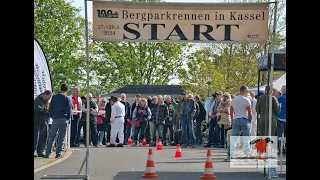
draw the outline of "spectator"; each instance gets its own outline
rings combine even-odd
[[[195,136],[193,127],[193,123],[192,121],[195,115],[196,111],[196,107],[195,102],[191,99],[189,99],[188,94],[187,92],[183,92],[182,95],[183,95],[183,99],[178,103],[178,107],[176,110],[175,115],[177,119],[181,121],[183,143],[184,147],[187,147],[188,145],[187,130],[188,127],[190,129],[189,134],[189,139],[191,140],[192,144],[192,148],[194,148],[196,147]]]
[[[89,105],[90,103],[89,112],[90,112],[89,117],[89,130],[90,128],[89,139],[91,140],[94,147],[98,147],[97,132],[97,123],[96,118],[98,110],[97,104],[93,101],[92,95],[93,94],[89,93],[89,101],[90,99]],[[86,136],[88,135],[86,132],[87,122],[86,124],[87,116],[87,111],[88,107],[87,106],[87,102],[86,102],[83,107],[82,110],[83,114],[82,118],[84,123],[83,127],[85,134],[84,132],[85,142],[85,146],[87,146],[86,141]],[[89,145],[90,147],[90,144]]]
[[[277,117],[277,135],[278,137],[282,137],[282,133],[286,138],[286,85],[283,85],[281,90],[282,94],[278,99],[279,104],[280,108],[280,112]],[[279,148],[280,146],[280,141],[278,146]]]
[[[200,96],[196,95],[195,97],[195,101],[199,106],[199,113],[197,117],[196,118],[196,142],[200,144],[200,145],[202,144],[201,129],[201,123],[205,120],[206,112],[203,104],[200,100]]]
[[[105,109],[106,104],[106,100],[105,98],[101,98],[101,100],[98,106],[98,113],[96,118],[97,128],[97,133],[98,143],[101,147],[104,136],[106,139],[107,135],[107,123],[105,115],[106,114]]]
[[[168,107],[168,111],[169,111],[168,117],[165,121],[163,141],[164,141],[164,146],[167,146],[167,135],[169,131],[169,139],[170,145],[173,144],[174,144],[173,135],[174,135],[174,131],[173,126],[174,126],[173,117],[174,109],[174,105],[172,101],[172,99],[169,95],[165,95],[165,99],[166,99],[165,103]]]
[[[218,147],[219,142],[220,138],[220,130],[219,126],[217,122],[217,109],[220,103],[220,101],[222,97],[222,92],[216,92],[215,95],[215,99],[212,104],[209,111],[209,121],[210,119],[209,126],[209,140],[206,146],[203,147],[206,147],[211,148],[211,144],[215,145],[214,146],[214,147]]]
[[[127,125],[130,120],[131,115],[131,111],[130,107],[131,109],[130,103],[126,101],[126,94],[122,93],[120,96],[121,99],[120,102],[125,105],[125,115],[124,132],[124,145],[127,145],[128,137],[129,137],[131,133],[131,128],[128,132],[127,127]]]
[[[158,103],[154,105],[154,106],[151,113],[153,125],[153,138],[151,146],[156,146],[156,141],[157,143],[156,136],[156,131],[158,131],[159,140],[160,139],[163,141],[163,137],[164,135],[163,133],[164,129],[165,121],[168,117],[168,108],[166,104],[165,104],[162,96],[160,95],[158,96],[157,97],[157,101]],[[161,142],[163,143],[165,142]]]
[[[59,131],[58,140],[58,145],[56,149],[56,158],[60,158],[62,157],[61,153],[64,143],[69,120],[70,120],[72,112],[72,103],[69,98],[64,94],[68,92],[68,86],[65,84],[61,84],[61,88],[59,93],[53,96],[50,103],[49,114],[52,119],[52,124],[51,135],[47,145],[46,152],[44,158],[49,158],[50,155],[52,151],[52,146],[56,136]]]
[[[153,133],[155,126],[154,127],[155,123],[152,122],[156,120],[152,118],[155,118],[155,116],[151,116],[151,118],[148,123],[149,123],[149,133],[151,134],[147,134],[145,135],[150,136],[150,142],[151,146],[150,144],[151,147],[153,143],[154,144],[157,142],[153,142]],[[157,97],[158,96],[153,96],[151,101],[151,105],[150,103],[149,107],[151,111],[152,112],[150,113],[155,112],[154,109],[156,106],[158,102]]]
[[[281,91],[280,91],[276,89],[273,91],[273,97],[274,95],[277,99],[282,95]]]
[[[75,145],[76,147],[80,147],[80,143],[81,131],[83,129],[83,134],[87,133],[86,132],[86,129],[83,128],[85,123],[86,117],[85,112],[82,111],[82,108],[81,111],[81,118],[79,120],[77,132],[75,139]],[[80,96],[82,104],[81,107],[84,107],[86,103],[86,99],[85,96],[81,96],[81,98]]]
[[[260,115],[259,130],[259,135],[262,136],[269,136],[269,130],[268,132],[269,126],[269,114],[268,110],[269,102],[269,96],[267,91],[266,94],[258,98],[260,99],[257,101],[256,110],[259,115]],[[271,130],[271,134],[273,137],[276,133],[277,123],[277,115],[279,114],[280,110],[280,109],[277,98],[273,96],[272,97],[272,115]]]
[[[227,129],[230,127],[231,123],[230,111],[231,101],[231,96],[228,92],[224,93],[223,97],[220,103],[219,104],[218,109],[217,111],[219,112],[218,121],[219,126],[220,130],[220,145],[217,147],[222,148],[223,148],[225,144],[225,138],[227,133]]]
[[[141,98],[139,103],[134,110],[132,116],[135,126],[135,133],[134,137],[135,141],[133,145],[135,146],[137,145],[141,146],[141,144],[145,135],[146,128],[151,117],[151,112],[149,107],[148,106],[147,101],[145,98]],[[140,132],[139,141],[138,140],[138,135]]]
[[[48,110],[49,106],[49,100],[50,100],[52,96],[52,92],[50,90],[46,90],[46,91],[35,98],[34,103],[34,157],[44,157],[43,153],[45,148],[48,136],[48,132],[49,114]]]
[[[250,151],[250,129],[252,117],[252,106],[251,102],[247,97],[248,92],[248,87],[243,85],[240,88],[240,94],[233,99],[232,98],[230,109],[231,123],[233,124],[232,128],[232,132],[231,136],[235,137],[240,136],[240,132],[242,134],[243,138],[243,145],[245,154],[249,155]],[[231,144],[230,146],[231,156],[233,153],[235,144]]]
[[[76,112],[72,115],[73,117],[71,123],[71,132],[70,143],[70,147],[77,147],[76,143],[75,142],[76,137],[79,123],[79,119],[81,119],[81,112]],[[81,111],[81,104],[82,106],[81,98],[79,96],[79,88],[74,88],[73,91],[72,100],[73,110],[76,111]]]
[[[256,109],[257,99],[255,97],[255,93],[254,91],[250,91],[250,95],[252,99],[252,113],[251,128],[251,136],[257,136],[257,113]]]
[[[140,93],[139,95],[138,93],[135,97],[135,101],[132,105],[131,110],[131,120],[132,118],[132,114],[134,110],[137,105],[138,104],[139,104],[141,97]],[[135,126],[133,121],[132,123],[131,134],[135,135],[133,134],[135,134],[134,130],[135,132],[135,127],[134,129]],[[133,142],[135,140],[133,136],[133,140],[132,138]]]

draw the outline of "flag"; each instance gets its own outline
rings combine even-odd
[[[35,40],[34,41],[34,99],[40,94],[44,92],[46,90],[51,90],[52,92],[52,84],[51,77],[47,61],[44,53],[39,43]]]

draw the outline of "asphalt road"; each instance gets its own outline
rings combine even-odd
[[[144,174],[149,147],[137,147],[109,148],[104,146],[97,148],[90,148],[89,171],[89,180],[132,180],[143,179],[140,177]],[[153,157],[155,164],[156,173],[159,177],[158,180],[198,180],[203,173],[206,157],[207,149],[201,147],[197,148],[182,148],[182,152],[183,158],[179,159],[173,158],[176,150],[175,147],[164,147],[164,150],[158,152],[153,146]],[[218,180],[266,180],[263,176],[263,169],[251,168],[245,168],[241,169],[231,168],[229,162],[223,162],[223,159],[226,155],[226,149],[212,149],[212,157],[215,175],[216,175]],[[67,159],[60,163],[35,173],[34,179],[37,180],[46,175],[73,175],[77,173],[85,156],[86,149],[82,148],[78,151],[74,151],[72,155]],[[84,168],[81,174],[85,173]]]

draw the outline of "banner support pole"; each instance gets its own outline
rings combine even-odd
[[[271,61],[270,65],[271,65],[270,69],[269,80],[270,87],[269,88],[269,121],[268,134],[271,139],[272,133],[272,129],[271,131],[272,125],[272,92],[273,82],[274,64],[274,56],[275,46],[276,34],[277,16],[277,9],[278,1],[276,0],[274,6],[274,15],[273,30],[272,35],[271,54]],[[271,172],[272,172],[270,160],[269,159],[268,174],[268,180],[271,180],[272,176]],[[268,154],[271,153],[271,146],[268,146]]]
[[[90,122],[89,124],[90,116],[90,96],[89,98],[90,88],[89,84],[90,78],[89,59],[89,46],[88,28],[88,24],[87,5],[87,0],[84,0],[85,19],[85,27],[86,45],[86,66],[87,80],[86,84],[87,94],[86,101],[87,99],[86,120],[86,163],[85,172],[85,176],[89,179],[89,139],[90,134],[89,136],[90,126],[89,128]]]

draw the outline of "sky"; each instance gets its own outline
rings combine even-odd
[[[218,1],[220,0],[166,0],[166,2],[188,2],[193,3],[197,2],[199,3],[203,2],[207,3],[212,2],[221,2],[222,0]],[[81,14],[84,18],[85,15],[84,10],[84,0],[72,0],[75,1],[71,4],[77,7],[81,7],[82,11],[81,10]],[[87,3],[88,15],[88,19],[92,20],[92,1],[88,1]]]

